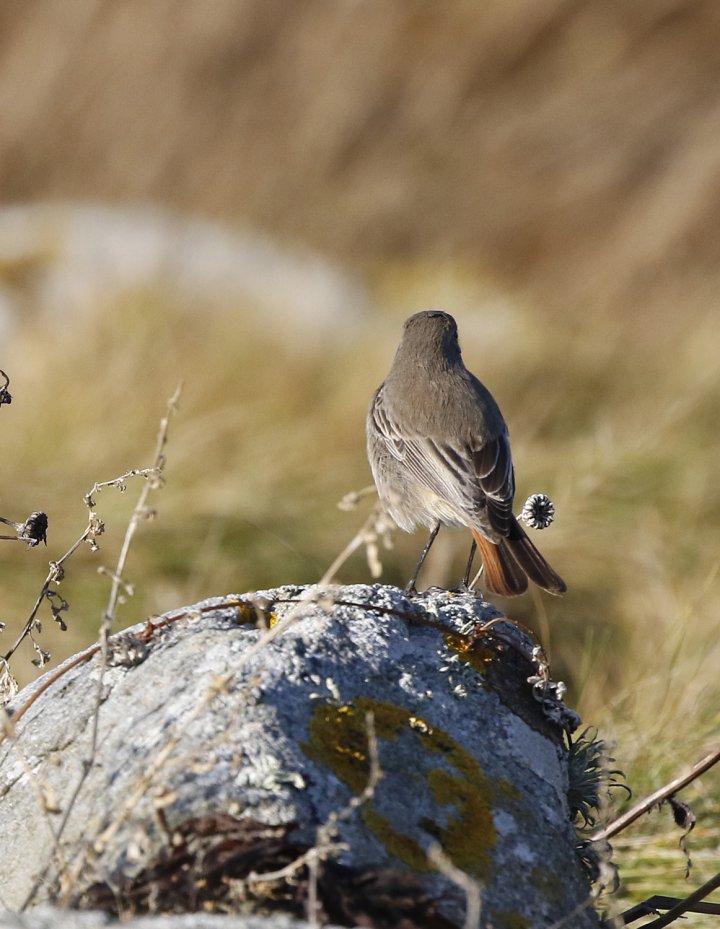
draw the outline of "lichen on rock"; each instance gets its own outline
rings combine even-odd
[[[327,588],[283,588],[204,601],[124,632],[144,644],[137,661],[102,668],[100,654],[88,654],[47,687],[48,675],[21,693],[9,709],[15,733],[0,746],[0,849],[17,864],[1,896],[15,908],[25,901],[104,906],[123,912],[176,912],[195,907],[218,912],[258,912],[262,907],[302,915],[310,887],[308,865],[319,836],[326,844],[316,889],[325,918],[350,926],[360,911],[379,914],[384,906],[418,927],[462,926],[466,902],[464,891],[432,865],[427,853],[433,843],[481,888],[485,924],[543,926],[563,917],[588,900],[589,886],[574,854],[575,837],[569,814],[563,729],[575,717],[551,691],[551,714],[528,678],[537,677],[539,662],[529,635],[476,596],[435,590],[409,599],[395,587],[359,585]],[[263,873],[286,870],[285,876],[268,878],[265,900],[259,896],[253,860]],[[599,925],[591,906],[574,916],[577,929]],[[37,801],[43,790],[58,798],[59,814],[48,813]],[[381,775],[366,797],[373,748]],[[178,848],[184,848],[182,880],[170,881]],[[55,847],[49,829],[62,814],[68,821]],[[99,729],[92,765],[85,766],[94,725]],[[82,782],[72,809],[67,806],[81,778]],[[98,704],[98,675],[102,675],[102,701]]]

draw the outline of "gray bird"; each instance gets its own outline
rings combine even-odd
[[[420,567],[441,525],[468,526],[481,553],[487,586],[494,593],[511,597],[527,590],[528,579],[552,594],[565,593],[566,585],[537,550],[512,512],[515,484],[507,426],[492,395],[465,366],[462,360],[455,319],[444,311],[432,310],[415,314],[405,321],[403,336],[387,378],[374,395],[367,418],[368,457],[382,505],[399,527],[410,533],[420,524],[433,530],[407,590],[414,590]],[[465,582],[471,573],[469,561]]]

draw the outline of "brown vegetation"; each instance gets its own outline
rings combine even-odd
[[[637,793],[653,790],[706,754],[716,739],[720,524],[717,421],[720,393],[717,311],[720,228],[717,195],[720,17],[715,4],[682,0],[526,3],[403,3],[390,0],[328,4],[220,0],[212,5],[85,2],[5,3],[0,12],[0,178],[6,201],[66,198],[151,201],[244,223],[331,254],[363,277],[371,309],[363,320],[296,343],[248,301],[211,313],[144,287],[111,296],[96,315],[58,318],[27,314],[2,346],[14,404],[0,410],[3,444],[2,515],[19,520],[40,509],[49,515],[48,554],[57,558],[83,529],[83,496],[93,483],[148,464],[158,416],[179,379],[186,384],[171,446],[160,518],[139,535],[127,566],[138,591],[123,617],[128,622],[201,596],[318,578],[366,515],[337,513],[335,500],[369,481],[362,440],[365,405],[387,368],[403,315],[429,305],[444,306],[458,318],[466,361],[493,390],[510,424],[521,501],[528,492],[547,491],[559,515],[540,543],[571,588],[563,602],[535,599],[512,606],[513,616],[537,628],[585,721],[598,724]],[[684,861],[665,822],[656,819],[661,844],[650,845],[648,825],[617,854],[629,893],[682,892]],[[56,659],[94,636],[107,596],[88,550],[63,583],[69,630],[49,646]],[[2,621],[21,624],[43,581],[45,549],[5,544]],[[695,785],[694,883],[708,875],[717,838],[716,774]],[[54,244],[51,234],[31,263],[6,248],[0,256],[0,281],[8,294],[35,292]],[[455,582],[462,570],[465,541],[450,532],[440,541],[425,582]],[[112,563],[130,507],[112,490],[98,503],[109,526],[101,562]],[[403,582],[422,541],[398,537],[382,579]],[[366,580],[368,569],[359,554],[343,569],[342,580]],[[664,841],[669,853],[655,872],[650,859]]]

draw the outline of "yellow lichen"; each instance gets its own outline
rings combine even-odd
[[[252,604],[244,601],[236,601],[231,604],[235,607],[236,611],[235,621],[240,625],[262,625],[263,619],[267,628],[271,628],[279,622],[279,618],[276,612],[272,612],[266,613],[261,611]]]
[[[537,866],[532,869],[530,876],[530,881],[544,896],[547,901],[551,903],[560,903],[565,899],[566,893],[566,886],[560,875],[541,866]]]
[[[418,798],[418,804],[408,803],[402,832],[381,813],[384,788],[390,779],[381,780],[374,797],[363,808],[362,819],[390,853],[415,870],[428,870],[428,865],[421,843],[423,835],[437,839],[446,853],[456,865],[472,875],[487,879],[496,838],[492,812],[494,803],[507,801],[508,782],[489,779],[475,758],[447,733],[405,708],[363,697],[343,706],[320,704],[316,706],[309,727],[309,740],[301,746],[308,756],[329,768],[356,794],[363,790],[369,779],[366,715],[372,712],[376,737],[380,748],[382,742],[396,742],[403,736],[418,742],[403,788]],[[433,817],[421,816],[419,811],[427,808],[429,802],[437,808]],[[442,768],[434,760],[442,758]]]
[[[446,825],[440,829],[437,838],[446,853],[459,868],[472,874],[485,876],[490,870],[490,852],[495,843],[495,830],[490,802],[492,791],[488,789],[487,778],[483,775],[474,781],[452,775],[442,768],[429,771],[428,780],[437,804],[454,806],[457,812],[449,818]]]
[[[257,614],[254,608],[248,603],[240,601],[236,605],[237,614],[236,621],[240,624],[256,624],[257,620]]]
[[[526,918],[515,912],[501,911],[493,910],[490,924],[495,929],[528,929],[529,924]]]
[[[495,786],[499,793],[514,804],[518,802],[522,799],[522,795],[520,791],[516,786],[506,779],[502,778],[495,781]]]
[[[472,636],[453,632],[447,632],[444,637],[444,641],[447,647],[456,653],[462,662],[469,665],[480,674],[484,673],[489,665],[497,658],[496,652],[486,646],[478,639],[473,640]]]
[[[326,765],[356,794],[361,792],[367,784],[369,776],[369,762],[367,754],[367,734],[365,730],[364,715],[359,714],[350,706],[334,706],[330,704],[318,704],[311,719],[309,729],[310,741],[300,745],[308,756]]]
[[[422,872],[431,870],[427,857],[421,845],[411,837],[400,832],[391,826],[387,818],[383,816],[369,805],[362,812],[361,816],[366,825],[382,842],[387,851],[406,864],[415,871]]]

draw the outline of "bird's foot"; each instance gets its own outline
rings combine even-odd
[[[470,585],[466,579],[462,579],[457,586],[449,589],[451,593],[464,595],[477,595],[476,589]]]

